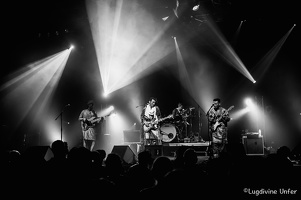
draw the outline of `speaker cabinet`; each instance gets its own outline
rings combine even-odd
[[[131,149],[137,158],[138,154],[139,146],[138,148],[139,143],[129,143],[124,145],[128,145]]]
[[[264,146],[263,137],[253,138],[249,138],[245,136],[242,137],[242,141],[245,151],[246,155],[264,155]]]
[[[146,145],[145,148],[145,150],[149,151],[151,154],[153,158],[155,158],[163,155],[163,150],[162,145]]]
[[[164,145],[163,148],[163,155],[165,156],[172,157],[176,157],[176,153],[180,147],[178,146],[172,146]],[[180,148],[185,148],[186,150],[186,147],[184,146]]]
[[[29,157],[36,159],[42,159],[46,161],[50,160],[53,156],[53,153],[50,147],[48,146],[31,146],[27,148],[23,154]]]
[[[135,154],[132,149],[131,149],[129,145],[115,145],[113,148],[111,153],[114,153],[120,156],[120,157],[124,163],[131,164],[136,163],[137,159],[137,158]]]

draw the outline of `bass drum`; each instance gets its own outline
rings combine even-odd
[[[167,124],[163,124],[160,128],[160,132],[162,136],[162,141],[165,142],[170,142],[176,137],[177,133],[177,129],[175,125],[168,123]]]

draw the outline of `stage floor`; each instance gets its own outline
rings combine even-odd
[[[189,143],[164,143],[163,146],[203,146],[208,147],[210,143],[208,142],[210,141],[205,141],[205,142]]]
[[[204,142],[184,143],[164,143],[161,145],[148,145],[144,147],[148,150],[151,151],[154,157],[161,156],[175,157],[176,151],[180,148],[193,148],[197,152],[198,156],[207,156],[207,152],[209,147],[209,141],[204,141]],[[122,145],[129,146],[135,154],[137,156],[140,149],[141,148],[140,143],[136,142],[127,142]]]
[[[206,142],[190,143],[165,143],[161,145],[151,145],[145,146],[145,149],[150,151],[152,153],[153,157],[162,156],[175,157],[177,152],[179,148],[189,149],[190,148],[194,149],[198,155],[199,156],[207,156],[207,154],[209,146],[209,140],[208,142],[204,141]]]

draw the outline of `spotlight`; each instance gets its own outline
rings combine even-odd
[[[253,83],[255,84],[256,82],[254,79]]]
[[[248,99],[245,99],[245,102],[247,106],[252,106],[253,104],[252,100],[250,98],[246,98]]]
[[[195,11],[197,11],[199,9],[200,5],[199,4],[194,6],[193,6],[192,10]]]
[[[163,16],[162,20],[165,21],[170,17],[168,16],[164,17]]]
[[[71,50],[75,47],[72,45],[68,48]]]

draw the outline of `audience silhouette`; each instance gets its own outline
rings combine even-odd
[[[301,188],[298,182],[301,176],[299,165],[293,163],[290,149],[286,146],[281,146],[276,152],[263,156],[246,156],[239,145],[231,147],[219,157],[200,161],[196,151],[192,148],[178,148],[175,157],[161,156],[154,157],[147,149],[138,153],[138,161],[129,166],[125,166],[120,156],[114,153],[107,154],[105,150],[101,149],[91,151],[83,147],[74,147],[69,150],[67,143],[57,139],[47,148],[36,146],[29,147],[22,153],[16,150],[1,152],[4,170],[2,174],[4,186],[4,194],[9,194],[11,198],[23,197],[41,198],[41,194],[45,194],[49,197],[65,197],[69,198],[78,197],[79,193],[85,197],[104,197],[108,195],[113,198],[125,197],[142,198],[178,198],[182,196],[186,198],[209,196],[213,198],[225,197],[249,199],[259,199],[253,192],[260,189],[281,191],[286,190],[295,191],[295,194],[281,195],[286,199],[295,199],[300,198]],[[48,160],[45,155],[51,149],[52,157]],[[263,195],[265,199],[276,196]],[[249,192],[243,192],[247,188]]]
[[[136,192],[140,192],[143,189],[154,186],[156,181],[152,174],[151,169],[153,162],[152,154],[147,150],[145,150],[138,153],[138,162],[129,167],[127,171],[127,176],[130,178],[132,186],[135,190]]]

